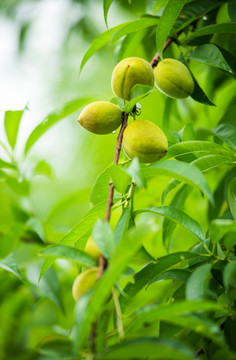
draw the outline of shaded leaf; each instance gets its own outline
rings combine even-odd
[[[228,199],[229,207],[231,211],[232,215],[235,221],[236,219],[236,178],[235,178],[233,179],[232,179],[228,186]]]
[[[113,347],[108,348],[96,357],[100,360],[111,359],[117,360],[124,359],[144,359],[147,357],[155,357],[155,359],[190,360],[194,360],[195,356],[191,349],[179,341],[171,339],[148,337],[144,338],[141,338],[125,342],[121,344],[112,346]]]
[[[231,67],[226,60],[223,54],[217,46],[212,44],[203,44],[205,45],[201,45],[196,48],[190,53],[189,58],[203,63],[207,65],[208,65],[222,69],[226,71],[231,74],[235,73],[234,72]]]
[[[185,44],[184,45],[196,38],[199,37],[207,35],[209,35],[217,33],[236,33],[236,23],[221,23],[223,24],[219,24],[209,25],[196,30],[188,37],[187,38],[182,40],[181,43],[181,44]]]
[[[212,130],[213,133],[224,142],[228,144],[231,148],[236,150],[236,126],[235,126],[231,124],[223,124],[219,125],[213,129]]]
[[[229,288],[231,280],[235,280],[231,283],[235,283],[236,277],[235,278],[236,272],[236,260],[233,261],[229,263],[228,263],[224,269],[223,277],[224,285],[226,288],[227,289]]]
[[[205,264],[194,271],[189,278],[186,287],[186,298],[189,300],[200,300],[205,298],[207,294],[208,288],[208,284],[211,277],[212,276],[210,271],[211,269],[211,264]]]

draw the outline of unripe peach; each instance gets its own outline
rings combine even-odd
[[[141,58],[135,57],[129,57],[119,62],[116,66],[113,72],[112,77],[112,89],[115,95],[123,99],[128,100],[130,99],[131,88],[132,89],[134,85],[138,84],[153,87],[154,83],[154,73],[152,68],[149,63],[145,60]]]
[[[94,241],[92,237],[93,236],[90,236],[86,244],[84,251],[88,253],[95,261],[98,261],[101,253],[100,252],[100,251],[98,247]]]
[[[189,71],[186,66],[182,63],[174,59],[165,59],[162,61],[160,61],[154,70],[155,80],[156,85],[161,92],[168,96],[173,98],[182,99],[187,97],[193,93],[194,87],[194,82],[192,77]]]
[[[91,132],[97,134],[107,134],[112,132],[118,128],[121,124],[122,120],[122,113],[118,106],[108,102],[104,101],[96,101],[86,106],[81,113],[78,120],[81,125],[86,129]]]
[[[123,147],[125,152],[129,158],[134,159],[132,158],[137,157],[141,163],[150,163],[159,160],[164,157],[168,150],[168,142],[166,137],[162,130],[157,126],[151,122],[144,120],[135,120],[128,125],[124,132],[123,139]]]
[[[97,268],[93,267],[95,268],[90,268],[87,270],[79,274],[76,278],[73,284],[72,291],[73,298],[74,298],[76,302],[81,296],[92,288],[95,284],[97,280],[98,268]]]

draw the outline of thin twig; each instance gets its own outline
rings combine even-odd
[[[116,165],[118,164],[121,148],[123,136],[124,131],[127,125],[128,116],[130,116],[126,113],[124,111],[122,115],[123,117],[122,126],[121,126],[119,134],[117,140],[116,151],[115,149],[114,164]],[[111,209],[113,202],[114,186],[112,180],[112,178],[109,183],[109,193],[107,206],[105,218],[105,221],[109,222],[110,219]],[[98,274],[97,277],[100,278],[103,272],[107,265],[107,261],[101,253],[99,260]]]
[[[158,63],[160,58],[159,53],[158,51],[150,62],[150,65],[153,67],[157,66]],[[163,52],[167,49],[172,42],[176,40],[173,38],[168,38],[165,43],[163,47]]]

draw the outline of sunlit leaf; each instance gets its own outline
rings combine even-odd
[[[165,160],[167,161],[162,161],[141,169],[144,177],[159,175],[159,174],[164,175],[170,176],[179,181],[185,182],[191,185],[199,188],[208,198],[213,203],[213,198],[211,192],[207,183],[204,177],[200,171],[194,166],[188,164],[184,162],[171,160]],[[179,143],[169,148],[169,154],[172,156],[177,156],[181,151],[181,144],[185,143]]]
[[[158,23],[159,19],[153,18],[144,18],[137,20],[133,21],[123,24],[123,26],[117,30],[111,38],[110,44],[112,44],[124,36],[131,33],[136,32],[145,28],[149,27],[154,26]]]
[[[25,147],[25,154],[27,154],[30,149],[39,138],[50,128],[59,121],[64,118],[78,110],[90,101],[91,101],[91,98],[78,98],[78,99],[71,101],[66,104],[60,109],[56,111],[51,113],[32,131],[27,140]]]
[[[88,267],[95,266],[96,264],[92,257],[84,251],[74,248],[63,245],[54,245],[47,248],[40,253],[40,255],[45,256],[52,256],[56,258],[62,258],[80,263],[81,264]]]
[[[170,32],[175,22],[185,3],[185,0],[169,0],[164,10],[157,28],[156,36],[156,40],[157,50],[161,59],[163,56],[163,47],[168,35]]]
[[[142,210],[138,210],[134,213],[137,214],[145,212],[149,212],[164,216],[171,220],[176,222],[176,223],[181,225],[187,229],[189,231],[200,241],[204,241],[205,239],[205,235],[203,230],[197,221],[192,218],[188,215],[179,209],[172,206],[164,206],[162,207],[153,207]]]
[[[103,255],[108,259],[111,255],[114,249],[114,239],[111,227],[109,223],[104,220],[100,219],[98,219],[95,224],[94,226],[92,235],[93,239]]]
[[[6,257],[6,258],[1,260],[0,263],[0,268],[1,268],[7,271],[12,273],[18,277],[22,282],[23,280],[22,275],[20,273],[14,256],[12,255],[14,254],[11,254]]]
[[[228,201],[231,212],[234,219],[235,221],[236,219],[236,178],[235,178],[233,179],[232,179],[228,186]]]
[[[113,0],[103,0],[103,4],[104,18],[106,25],[107,26],[108,26],[107,21],[107,17],[110,6]]]
[[[12,149],[14,149],[17,139],[18,132],[21,119],[24,112],[24,110],[21,110],[17,111],[6,111],[5,113],[5,117],[4,121],[5,129],[8,141]]]

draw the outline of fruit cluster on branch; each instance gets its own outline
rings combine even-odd
[[[163,158],[166,154],[168,150],[168,141],[163,131],[156,125],[150,121],[137,119],[127,125],[129,113],[125,113],[116,105],[106,101],[96,101],[86,106],[81,113],[78,122],[87,130],[95,134],[108,134],[113,132],[122,124],[118,138],[115,158],[114,163],[118,163],[121,146],[123,139],[123,149],[128,158],[132,159],[137,157],[140,163],[150,163],[155,162]],[[146,60],[135,57],[129,57],[118,63],[113,71],[111,83],[114,94],[125,101],[129,101],[131,96],[131,90],[136,85],[141,85],[153,87],[154,83],[158,89],[166,95],[173,98],[180,99],[188,97],[194,91],[194,83],[191,75],[188,69],[179,61],[172,59],[166,59],[159,61],[154,69]],[[85,251],[93,257],[96,262],[99,262],[99,267],[90,268],[78,275],[74,282],[73,289],[73,296],[76,301],[86,292],[94,286],[97,279],[101,276],[105,266],[106,260],[101,253],[91,236],[86,243]],[[107,208],[106,221],[109,221],[111,208],[113,201],[114,186],[111,179],[109,196]]]

